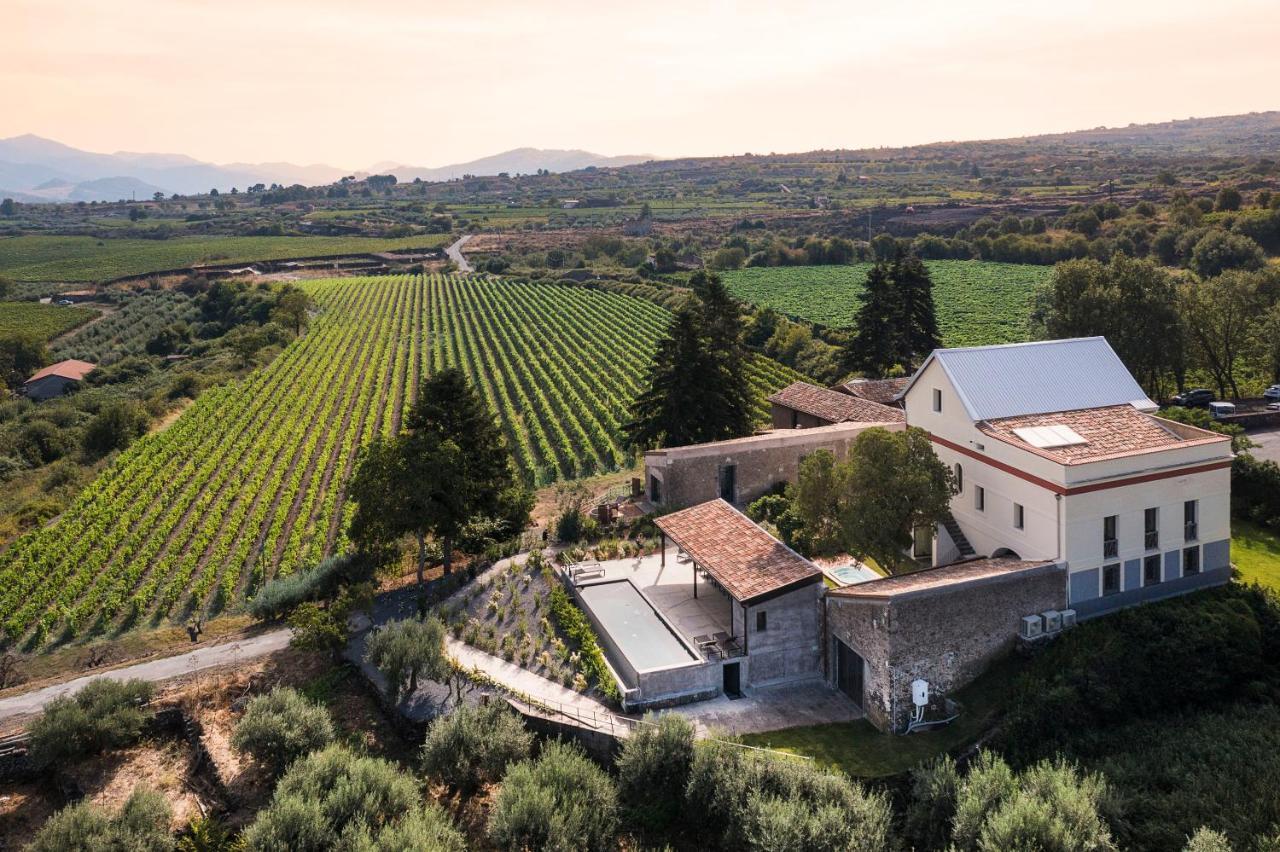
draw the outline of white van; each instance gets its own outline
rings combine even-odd
[[[1227,416],[1236,414],[1236,408],[1234,404],[1229,402],[1211,402],[1208,406],[1211,416],[1215,419],[1221,419]]]

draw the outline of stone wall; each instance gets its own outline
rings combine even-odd
[[[870,425],[847,423],[812,429],[784,429],[748,438],[654,451],[645,454],[645,490],[649,494],[651,478],[657,478],[662,484],[661,505],[672,508],[688,507],[720,497],[720,473],[726,465],[735,465],[736,491],[732,502],[741,505],[750,503],[777,485],[795,480],[800,460],[809,453],[825,448],[843,460],[854,439]],[[904,428],[902,424],[884,424],[884,428],[896,431]]]
[[[947,695],[971,682],[1014,645],[1021,617],[1066,606],[1065,567],[1053,563],[1004,575],[880,598],[827,595],[826,602],[828,641],[828,676],[834,682],[834,640],[841,640],[865,660],[863,708],[871,722],[883,730],[903,731],[911,706],[910,683],[919,677],[929,682],[932,696]]]

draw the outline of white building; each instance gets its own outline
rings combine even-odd
[[[1103,337],[936,351],[927,359],[901,393],[909,425],[929,431],[937,454],[954,472],[961,489],[951,503],[955,523],[939,529],[933,552],[934,565],[974,555],[1050,561],[1067,565],[1067,602],[1082,618],[1229,580],[1231,446],[1227,437],[1153,416],[1157,406],[1148,398]]]

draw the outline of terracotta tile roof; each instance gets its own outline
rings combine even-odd
[[[1184,427],[1141,412],[1129,404],[1106,407],[1004,418],[979,423],[978,428],[986,434],[1062,464],[1076,464],[1172,448],[1219,442],[1230,442],[1228,437],[1191,427]],[[1015,434],[1014,429],[1064,424],[1082,437],[1086,443],[1038,449]]]
[[[898,409],[804,382],[795,382],[769,397],[770,402],[776,403],[833,423],[846,422],[901,422],[905,420],[905,413]]]
[[[31,376],[26,383],[30,383],[49,376],[56,376],[80,382],[89,372],[96,368],[96,364],[74,359],[70,359],[55,363],[42,369]]]
[[[888,577],[834,589],[829,589],[827,593],[831,596],[886,599],[908,594],[924,592],[1001,577],[1034,569],[1057,565],[1048,561],[1034,561],[1004,557],[980,559]]]
[[[898,395],[910,381],[909,377],[880,380],[857,378],[841,383],[837,390],[862,399],[890,406],[896,405]]]
[[[739,602],[747,602],[791,586],[821,581],[820,570],[769,534],[723,500],[714,500],[656,518],[656,525]]]

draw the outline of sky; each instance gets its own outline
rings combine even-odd
[[[1275,0],[1050,0],[874,0],[764,2],[500,0],[0,0],[0,138],[30,132],[92,151],[174,152],[218,163],[283,161],[362,169],[383,161],[437,167],[523,146],[667,157],[904,145],[948,140],[995,138],[1280,108],[1280,3]]]

